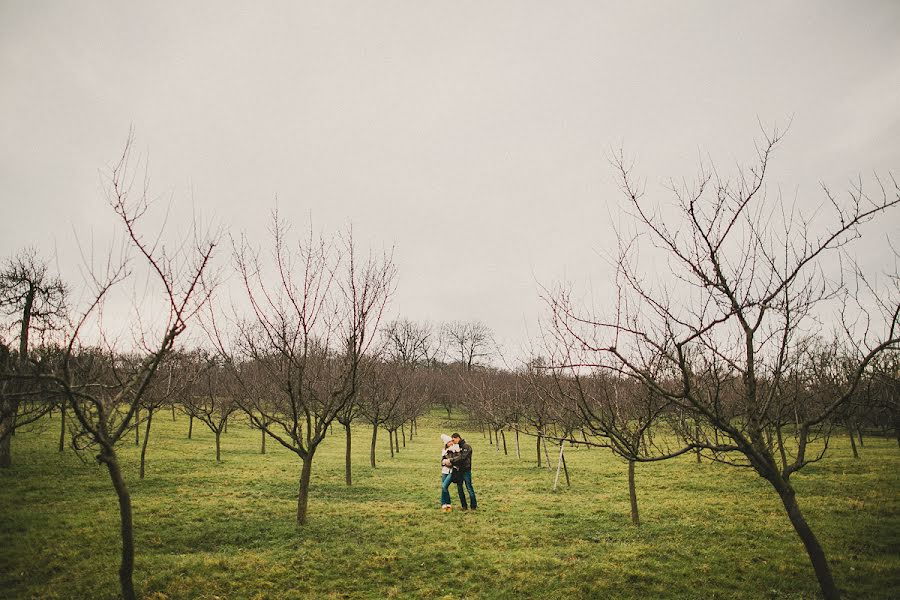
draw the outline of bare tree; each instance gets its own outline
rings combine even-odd
[[[104,272],[90,271],[94,292],[91,300],[71,326],[59,370],[39,375],[41,383],[53,386],[55,392],[64,395],[79,425],[79,434],[72,442],[80,449],[92,448],[97,451],[96,459],[107,468],[119,502],[122,548],[119,578],[123,597],[129,600],[136,598],[133,584],[134,546],[131,498],[117,456],[116,445],[131,428],[134,417],[164,359],[173,349],[176,339],[184,332],[188,322],[208,297],[201,283],[201,277],[209,264],[215,245],[196,230],[193,243],[179,243],[173,248],[165,246],[160,238],[148,241],[139,229],[139,224],[149,209],[148,180],[135,198],[132,192],[131,152],[133,140],[130,135],[123,153],[108,177],[108,200],[125,229],[127,242],[152,274],[165,302],[164,315],[154,314],[155,332],[144,329],[139,312],[133,325],[139,332],[135,340],[134,359],[125,359],[116,339],[103,336],[103,322],[98,315],[111,290],[131,275],[127,258],[117,261],[111,257]],[[84,331],[93,323],[100,336],[100,346],[89,346],[83,342]]]
[[[361,386],[360,409],[363,416],[372,426],[372,434],[370,448],[370,464],[372,468],[376,468],[376,446],[378,430],[383,426],[391,426],[397,423],[410,380],[405,374],[403,365],[390,364],[379,361],[375,361],[367,370]],[[394,456],[393,430],[388,429],[390,436],[389,441],[391,456]]]
[[[568,368],[604,368],[631,378],[656,394],[667,408],[658,414],[682,413],[703,426],[693,439],[671,455],[700,448],[712,459],[753,469],[773,487],[805,547],[825,598],[839,597],[824,551],[801,511],[790,475],[824,456],[831,417],[848,402],[875,359],[886,350],[897,349],[900,308],[897,287],[875,291],[844,250],[861,235],[861,226],[900,204],[900,188],[881,185],[878,195],[870,196],[858,182],[845,203],[825,189],[826,205],[833,210],[833,225],[816,233],[815,223],[767,198],[764,183],[770,159],[781,135],[776,131],[759,146],[756,163],[729,179],[704,166],[695,184],[671,185],[677,215],[669,215],[648,203],[621,154],[614,159],[629,210],[643,238],[620,233],[620,247],[617,259],[618,299],[615,314],[597,315],[577,307],[566,289],[547,294],[552,316],[552,327]],[[791,373],[802,373],[815,363],[816,347],[807,331],[823,329],[816,323],[835,302],[840,320],[835,341],[845,345],[842,354],[853,357],[854,367],[848,378],[824,400],[814,404],[800,402],[808,385],[789,386]],[[672,281],[644,276],[638,264],[637,242],[647,239],[669,260],[664,268],[675,276]],[[799,412],[789,437],[776,435],[786,405]],[[631,460],[646,460],[644,452],[631,451]],[[834,274],[831,265],[844,265],[843,273]]]
[[[418,323],[405,319],[396,319],[386,324],[382,329],[384,355],[387,361],[414,366],[424,366],[433,364],[438,358],[442,350],[441,330],[436,331],[429,323]]]
[[[30,369],[29,360],[30,341],[33,333],[46,334],[60,330],[66,316],[67,287],[60,278],[51,274],[47,262],[39,258],[36,249],[27,248],[7,260],[0,271],[0,311],[12,319],[9,325],[18,331],[18,353],[16,357],[7,357],[5,374],[0,374],[6,381],[0,397],[0,469],[11,466],[11,438],[16,426],[34,422],[52,408],[53,404],[37,397],[29,386],[33,381],[26,378]],[[29,411],[19,414],[23,399]]]
[[[233,372],[224,368],[217,356],[210,356],[204,352],[197,352],[193,358],[196,362],[197,373],[183,400],[183,409],[192,417],[206,425],[215,437],[216,462],[221,462],[221,435],[225,432],[229,418],[239,408],[234,397],[236,386],[233,381]]]
[[[447,340],[450,356],[457,358],[459,363],[468,371],[479,365],[481,360],[490,356],[490,349],[493,342],[493,335],[490,329],[484,324],[478,321],[454,321],[444,324],[442,331]]]
[[[158,375],[152,380],[139,404],[145,411],[143,422],[139,419],[136,410],[134,427],[138,428],[143,424],[145,428],[143,442],[140,455],[139,478],[144,480],[146,468],[146,459],[152,423],[154,415],[167,404],[187,386],[185,379],[187,372],[183,364],[184,353],[172,352],[165,357],[157,371]]]
[[[368,350],[394,286],[395,268],[390,255],[371,255],[361,263],[354,246],[352,231],[341,239],[329,241],[311,234],[293,250],[288,246],[286,225],[275,213],[271,232],[273,239],[272,272],[267,271],[262,260],[245,239],[235,244],[234,261],[250,307],[250,317],[238,321],[233,348],[210,313],[209,328],[220,351],[232,368],[242,389],[238,402],[253,424],[298,456],[302,464],[299,480],[297,519],[299,526],[306,523],[310,479],[314,455],[333,421],[357,395],[360,362]],[[262,403],[252,384],[261,378],[246,379],[243,374],[249,369],[263,370],[271,383],[271,396]]]

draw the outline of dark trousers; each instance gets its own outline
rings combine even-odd
[[[462,481],[457,483],[458,492],[460,500],[461,506],[464,510],[468,508],[465,494],[463,488],[463,483],[468,492],[470,503],[472,509],[477,509],[477,498],[472,483],[472,475],[471,471],[461,473]]]

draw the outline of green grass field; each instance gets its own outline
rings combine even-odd
[[[337,426],[315,458],[308,525],[298,530],[295,520],[299,459],[269,439],[267,455],[259,455],[259,433],[236,422],[223,437],[223,462],[216,465],[213,435],[196,421],[193,440],[186,439],[187,418],[159,414],[151,436],[146,480],[138,480],[139,451],[131,440],[119,452],[134,504],[136,548],[135,586],[143,598],[816,598],[819,591],[811,566],[775,494],[751,472],[708,463],[696,464],[692,457],[637,467],[637,479],[642,525],[630,525],[626,465],[602,449],[566,449],[573,485],[552,492],[553,474],[535,467],[533,438],[522,438],[523,461],[517,460],[512,436],[508,437],[510,456],[499,455],[482,435],[436,414],[420,421],[420,434],[391,460],[385,434],[380,436],[378,469],[368,467],[369,428],[361,426],[354,431],[354,486],[345,487],[343,468],[344,435]],[[0,472],[0,594],[4,598],[116,598],[119,551],[117,502],[105,469],[79,459],[73,451],[56,452],[58,416],[38,432],[18,433],[13,441],[14,468]],[[860,460],[852,460],[847,438],[835,438],[828,458],[795,476],[800,503],[826,551],[838,583],[847,598],[900,598],[900,454],[895,440],[868,437]],[[440,433],[459,429],[475,447],[474,480],[480,511],[443,514],[438,510]]]

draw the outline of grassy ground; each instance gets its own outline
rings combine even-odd
[[[270,440],[267,455],[259,455],[259,433],[235,423],[223,438],[223,462],[216,465],[213,436],[195,421],[193,440],[186,439],[187,418],[159,415],[151,435],[147,479],[138,480],[138,452],[132,441],[119,452],[134,503],[137,554],[135,584],[144,598],[721,598],[815,598],[818,590],[810,564],[774,493],[752,473],[715,464],[696,464],[690,457],[637,468],[642,526],[629,525],[626,465],[600,449],[566,449],[573,486],[552,492],[553,474],[535,467],[533,439],[522,439],[523,461],[516,460],[513,438],[508,438],[510,456],[499,455],[478,432],[467,431],[462,423],[446,423],[436,414],[421,422],[420,435],[392,460],[382,435],[378,469],[368,468],[369,428],[355,429],[354,486],[346,488],[343,478],[343,432],[337,428],[315,458],[308,526],[297,529],[295,519],[299,459]],[[7,598],[111,598],[117,595],[119,550],[117,503],[106,471],[66,450],[62,455],[55,450],[57,416],[42,432],[18,434],[13,440],[14,468],[0,472],[0,596]],[[900,587],[900,454],[895,440],[869,437],[860,460],[852,460],[847,438],[835,439],[828,459],[795,475],[801,506],[827,552],[838,584],[849,598],[897,598]],[[442,514],[438,509],[440,431],[461,430],[475,448],[474,477],[480,511]]]

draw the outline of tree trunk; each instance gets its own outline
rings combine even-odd
[[[502,431],[500,431],[503,443],[503,447],[504,455],[508,455],[507,447],[505,437],[505,433]]]
[[[856,429],[857,433],[859,442],[859,446],[864,448],[864,442],[863,437],[862,428],[857,422]]]
[[[373,430],[371,442],[370,455],[370,463],[372,468],[376,468],[376,443],[378,427],[377,423],[373,423]]]
[[[307,514],[310,479],[313,456],[312,449],[303,460],[299,484],[297,512],[297,522],[298,526],[302,526],[306,524],[307,520]]]
[[[776,430],[778,446],[782,467],[783,472],[787,470],[787,456],[784,443],[782,431],[782,427],[780,421],[780,414],[779,419],[776,423]]]
[[[59,440],[58,451],[63,452],[65,448],[65,439],[66,417],[66,402],[62,402],[60,407],[61,411],[61,423]]]
[[[148,413],[147,421],[144,439],[141,451],[139,473],[139,479],[144,479],[145,475],[145,459],[152,419],[153,412],[151,408]]]
[[[0,468],[7,468],[11,467],[11,437],[10,433],[14,426],[14,418],[11,416],[7,416],[0,421]]]
[[[349,420],[348,422],[344,424],[345,430],[346,441],[345,464],[345,479],[347,487],[352,485],[351,468],[351,428]]]
[[[795,492],[789,484],[784,484],[780,489],[776,488],[796,532],[803,542],[817,577],[823,596],[827,600],[836,600],[840,598],[840,593],[835,584],[823,550],[816,537],[808,525],[796,501]]]
[[[264,455],[265,453],[266,455],[266,434],[264,429],[260,427],[261,435],[261,449],[260,453]]]
[[[848,428],[847,426],[853,457],[855,459],[859,459],[859,455],[854,437],[854,432],[852,427],[848,423]]]
[[[628,477],[629,493],[631,509],[631,520],[633,525],[638,526],[640,525],[639,519],[637,498],[635,484],[635,461],[629,461],[628,468]]]
[[[536,443],[537,463],[537,467],[540,468],[542,464],[541,455],[541,436],[539,433],[536,438]]]
[[[552,470],[552,467],[550,462],[549,455],[546,442],[546,438],[543,438],[542,441],[546,462],[546,465],[548,469],[548,471]]]
[[[393,430],[389,429],[388,430],[389,435],[390,457],[393,459],[395,455],[394,451],[393,438],[395,432]]]
[[[699,444],[700,438],[700,428],[699,424],[695,424],[695,438]],[[701,462],[701,455],[699,447],[695,449],[696,461],[699,465]]]
[[[176,420],[176,412],[174,404],[171,407],[171,411],[172,421],[175,422]]]
[[[220,442],[221,430],[215,430],[215,434],[216,456],[216,461],[221,463],[220,452]]]
[[[135,593],[132,579],[134,563],[134,547],[132,509],[130,496],[115,455],[112,450],[103,450],[102,455],[102,461],[106,464],[119,501],[122,547],[119,576],[123,599],[128,600],[135,600]]]
[[[193,422],[194,418],[192,414],[189,417],[189,422],[188,439],[192,439],[192,434]]]
[[[570,479],[564,454],[561,454],[563,471],[565,475],[567,487],[571,487],[570,483]]]
[[[403,424],[401,424],[401,431],[403,444],[403,448],[406,448],[406,436],[405,429]]]

